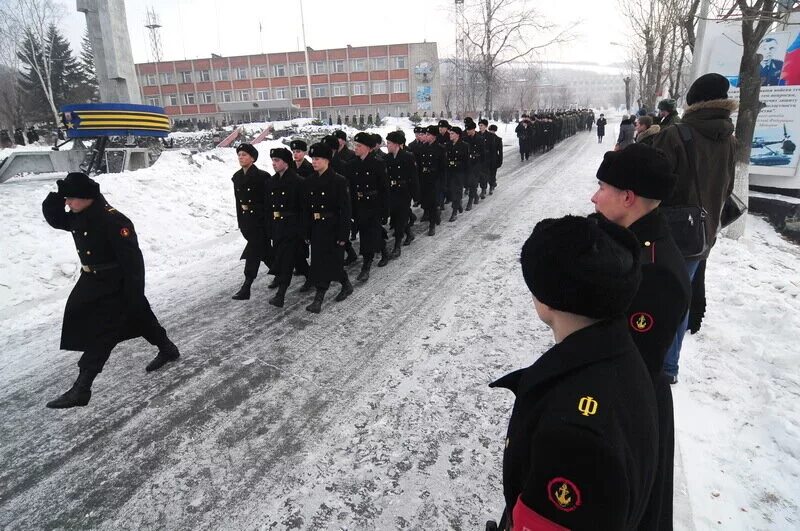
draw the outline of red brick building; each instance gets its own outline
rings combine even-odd
[[[317,50],[308,49],[308,65],[303,51],[227,57],[214,56],[210,58],[137,64],[136,68],[142,95],[142,103],[163,107],[173,119],[216,122],[263,121],[309,116],[310,100],[313,101],[314,115],[322,119],[359,115],[397,116],[416,112],[439,113],[442,109],[437,43],[407,43],[399,44]]]

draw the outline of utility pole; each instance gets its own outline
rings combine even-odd
[[[309,106],[309,112],[312,119],[314,118],[313,99],[311,90],[310,67],[308,52],[308,47],[306,43],[303,9],[303,2],[300,0],[301,23],[306,69],[307,86]]]

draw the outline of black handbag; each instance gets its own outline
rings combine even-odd
[[[709,248],[706,231],[707,212],[703,206],[698,180],[698,173],[694,149],[691,145],[692,137],[691,129],[683,124],[676,124],[683,143],[689,165],[691,169],[699,205],[693,205],[662,207],[662,211],[667,219],[673,237],[685,259],[697,259],[706,253]]]
[[[732,193],[726,200],[723,206],[720,218],[720,229],[725,228],[740,218],[743,214],[747,212],[748,207],[736,194]]]

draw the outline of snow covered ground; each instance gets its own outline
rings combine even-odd
[[[148,270],[148,295],[154,310],[183,352],[181,362],[150,376],[142,370],[154,350],[141,339],[117,347],[87,408],[62,412],[45,410],[43,403],[64,390],[74,379],[76,354],[57,350],[64,301],[77,275],[77,260],[70,237],[49,228],[41,217],[40,202],[53,185],[53,176],[25,177],[1,185],[6,207],[0,262],[0,528],[475,529],[502,511],[501,474],[502,444],[513,397],[486,384],[510,370],[530,364],[553,343],[548,329],[537,320],[518,267],[519,248],[538,219],[590,211],[595,171],[610,140],[599,146],[593,134],[583,133],[523,166],[509,143],[497,193],[452,224],[445,221],[433,239],[422,235],[386,268],[379,269],[344,303],[334,303],[330,292],[318,317],[303,311],[310,298],[291,286],[283,311],[266,305],[266,276],[255,281],[253,300],[243,303],[229,300],[241,280],[241,238],[236,231],[230,177],[236,167],[233,149],[194,154],[168,151],[150,170],[98,177],[108,200],[136,223]],[[796,529],[800,524],[797,481],[800,474],[797,332],[800,326],[800,252],[760,219],[749,215],[747,235],[739,241],[721,240],[712,254],[707,273],[708,312],[701,331],[685,342],[680,383],[674,387],[677,437],[683,465],[676,483],[678,529]],[[262,168],[269,170],[268,149],[279,141],[261,143]]]

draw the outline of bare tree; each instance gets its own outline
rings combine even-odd
[[[60,123],[53,92],[53,68],[51,40],[54,34],[50,28],[57,26],[63,14],[62,5],[56,5],[50,0],[0,0],[0,38],[3,42],[15,44],[17,56],[29,66],[33,75],[39,82],[54,118],[54,123]]]
[[[492,96],[497,83],[498,69],[511,63],[530,60],[536,52],[554,44],[566,41],[573,26],[560,30],[551,24],[524,0],[473,0],[470,5],[465,6],[463,24],[466,42],[476,60],[477,72],[483,84],[484,96],[483,109],[484,113],[491,113],[493,103]]]

